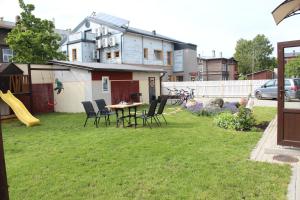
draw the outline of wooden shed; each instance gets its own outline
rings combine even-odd
[[[260,80],[273,79],[274,77],[274,71],[267,69],[265,70],[264,70],[256,72],[249,74],[247,74],[247,79],[250,80]]]
[[[136,100],[145,103],[149,103],[150,99],[157,98],[160,94],[160,88],[161,76],[165,74],[163,69],[140,66],[120,64],[88,63],[63,61],[51,61],[54,68],[65,67],[70,68],[70,71],[60,72],[54,72],[54,76],[62,82],[64,86],[63,94],[54,94],[55,102],[56,102],[55,109],[56,112],[83,112],[83,108],[81,104],[82,101],[92,101],[96,99],[105,99],[107,104],[116,104],[122,101],[128,102],[132,101],[131,94],[141,93],[141,98]]]

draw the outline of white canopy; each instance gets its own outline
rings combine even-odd
[[[272,13],[274,19],[277,25],[284,19],[297,14],[300,14],[296,12],[300,10],[300,0],[286,0],[275,9]]]

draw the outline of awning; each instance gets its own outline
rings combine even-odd
[[[296,11],[299,11],[300,9],[300,0],[286,0],[275,9],[272,13],[274,19],[277,25],[284,19],[297,14],[300,14],[300,13]]]

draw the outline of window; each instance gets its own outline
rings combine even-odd
[[[191,81],[195,81],[196,79],[196,77],[195,76],[191,76]]]
[[[77,61],[77,49],[72,49],[72,61]]]
[[[144,59],[148,59],[148,48],[144,48]]]
[[[183,82],[183,76],[176,76],[176,81],[179,82]]]
[[[228,71],[228,67],[227,64],[222,64],[222,71]]]
[[[117,58],[119,58],[119,51],[115,51],[114,53],[114,57]]]
[[[285,80],[285,86],[291,86],[291,82],[289,80]]]
[[[109,77],[107,76],[102,76],[102,92],[105,93],[109,93]]]
[[[161,55],[163,55],[161,50],[154,50],[155,59],[158,60],[162,60],[163,58],[163,56]]]
[[[106,59],[111,59],[111,52],[107,52],[106,55]]]
[[[167,65],[172,65],[173,63],[173,56],[172,51],[168,51],[167,54]]]
[[[270,80],[272,81],[268,81],[265,85],[265,87],[271,87],[275,86],[275,80]]]
[[[10,62],[10,58],[11,59],[13,55],[13,51],[8,48],[6,49],[2,49],[3,57],[3,62]]]

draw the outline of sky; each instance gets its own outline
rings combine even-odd
[[[201,0],[113,0],[49,0],[24,0],[25,3],[30,3],[35,5],[35,9],[34,14],[38,17],[51,20],[55,19],[56,28],[65,29],[71,28],[72,29],[93,12],[102,12],[129,20],[130,26],[150,31],[154,30],[158,33],[181,41],[196,44],[198,53],[202,56],[211,56],[214,49],[217,56],[222,52],[223,57],[230,57],[234,55],[236,42],[240,39],[252,39],[258,34],[264,34],[270,41],[273,45],[274,49],[273,55],[276,56],[276,46],[277,42],[300,39],[300,15],[286,19],[277,26],[274,21],[271,13],[283,0]],[[18,0],[0,0],[0,17],[4,17],[4,20],[11,21],[15,21],[15,16],[21,12],[18,4]]]

